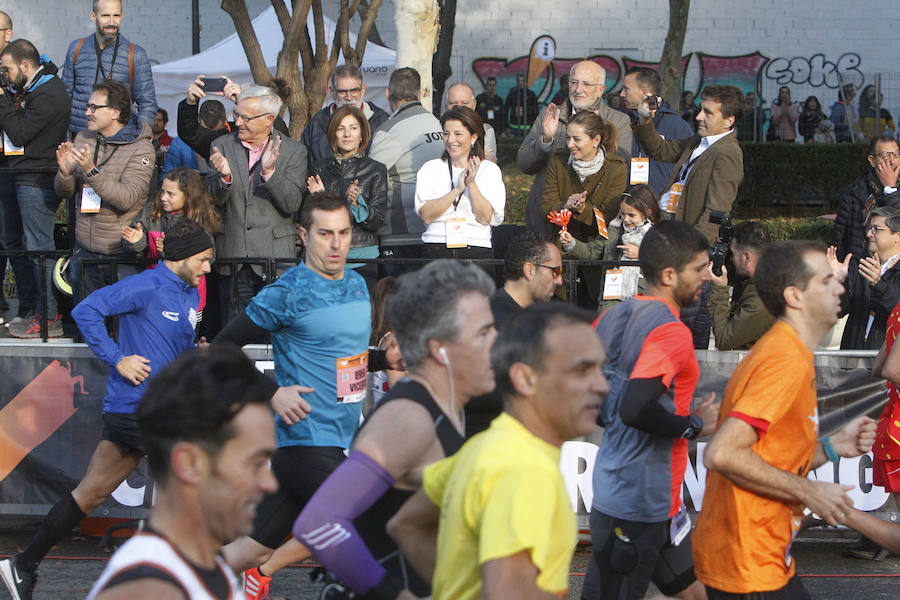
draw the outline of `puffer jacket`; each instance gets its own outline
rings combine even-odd
[[[74,134],[86,129],[88,125],[84,111],[92,90],[93,85],[103,77],[97,70],[96,36],[92,34],[85,38],[80,50],[77,61],[73,62],[76,47],[81,38],[74,40],[69,46],[66,56],[61,79],[71,100],[71,116],[70,129]],[[133,101],[137,104],[139,116],[148,123],[153,123],[157,112],[157,104],[150,63],[145,51],[141,46],[135,44],[133,60],[134,67],[132,97]],[[131,87],[128,56],[131,42],[120,34],[118,38],[118,52],[112,65],[116,43],[109,44],[100,52],[104,72],[108,74],[112,66],[112,79]]]
[[[57,170],[54,186],[58,195],[63,198],[71,197],[85,184],[92,186],[101,198],[99,213],[80,213],[80,200],[76,207],[76,241],[83,249],[102,254],[117,254],[122,252],[121,243],[122,228],[131,224],[146,202],[148,186],[155,166],[155,152],[151,140],[152,133],[149,125],[133,113],[130,120],[117,134],[108,138],[87,129],[77,135],[74,142],[76,147],[87,145],[96,158],[95,163],[101,167],[99,173],[88,178],[77,165],[74,174],[66,176]]]
[[[364,220],[353,223],[351,247],[377,246],[379,242],[377,232],[383,223],[387,206],[387,170],[384,164],[364,156],[343,159],[339,164],[332,153],[332,157],[321,158],[316,164],[314,173],[320,176],[326,189],[345,198],[347,189],[354,180],[358,180],[361,195],[368,209],[368,215]]]
[[[865,233],[865,223],[874,208],[885,206],[894,207],[900,206],[900,191],[884,194],[884,187],[875,174],[873,169],[869,168],[865,174],[837,193],[838,207],[832,235],[832,244],[836,246],[838,260],[843,261],[848,252],[858,258],[865,255],[868,245]]]

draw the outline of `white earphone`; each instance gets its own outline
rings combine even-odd
[[[443,364],[445,365],[449,365],[449,361],[450,362],[445,349],[444,347],[440,347],[438,351],[438,352],[441,356],[443,359]]]

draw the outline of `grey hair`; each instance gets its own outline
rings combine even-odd
[[[878,216],[885,217],[885,224],[892,233],[900,232],[900,209],[884,206],[874,209],[872,212],[872,216]]]
[[[259,100],[260,107],[265,113],[277,116],[280,112],[283,105],[283,102],[272,88],[255,84],[251,84],[243,88],[236,101],[241,102],[242,100],[255,98]]]
[[[470,84],[463,82],[456,82],[447,87],[447,93],[448,97],[451,89],[455,87],[463,87],[468,89],[471,95],[472,101],[475,102],[476,95],[474,90]]]
[[[585,59],[585,60],[577,62],[571,66],[569,73],[570,78],[575,68],[582,62],[587,62],[592,63],[595,67],[599,69],[600,73],[600,79],[598,83],[605,84],[606,74],[606,69],[594,61]]]
[[[418,271],[406,274],[399,278],[396,292],[388,302],[387,315],[408,369],[415,369],[427,358],[429,340],[455,341],[460,325],[459,320],[458,301],[465,294],[474,292],[489,297],[496,287],[490,277],[479,267],[454,260],[444,259],[431,262]]]
[[[335,67],[330,76],[330,84],[333,89],[337,88],[336,83],[337,79],[351,78],[363,84],[363,77],[359,68],[351,65],[343,64]]]

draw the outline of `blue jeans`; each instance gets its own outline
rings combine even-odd
[[[50,189],[17,184],[16,189],[24,234],[25,249],[29,251],[55,251],[54,231],[56,215],[60,200],[55,191]],[[53,288],[52,276],[55,260],[51,257],[44,257],[42,271],[39,257],[33,257],[33,271],[38,291],[46,288],[46,316],[52,320],[57,315],[57,303]],[[39,304],[38,312],[43,311]]]
[[[82,259],[133,259],[135,255],[122,253],[110,254],[102,254],[89,251],[83,248],[76,242],[75,248],[69,267],[69,277],[73,292],[73,300],[76,305],[85,297],[100,288],[109,285],[130,275],[136,274],[139,270],[138,266],[125,264],[109,264],[95,263],[83,265],[84,275],[84,294],[81,293],[80,264]]]
[[[7,251],[13,252],[25,250],[22,220],[16,196],[16,189],[13,177],[9,174],[0,174],[0,248]],[[14,273],[17,288],[19,303],[19,313],[24,314],[35,311],[38,303],[39,295],[33,267],[30,260],[25,256],[8,257]]]

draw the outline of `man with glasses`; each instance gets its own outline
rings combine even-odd
[[[566,129],[568,121],[578,110],[595,110],[599,116],[613,125],[616,130],[618,153],[627,159],[631,156],[632,136],[629,116],[610,107],[602,101],[606,86],[606,70],[593,61],[580,61],[573,66],[569,74],[568,100],[560,107],[551,104],[539,114],[518,151],[517,166],[523,173],[536,175],[526,206],[526,223],[529,229],[547,239],[551,239],[555,234],[554,228],[540,208],[546,177],[546,168],[552,153],[566,151]]]
[[[833,232],[833,243],[836,247],[838,261],[843,261],[847,254],[862,256],[867,247],[865,224],[873,209],[882,206],[900,206],[900,194],[898,194],[898,179],[900,179],[900,147],[895,139],[888,135],[882,135],[872,139],[869,144],[868,155],[869,168],[866,173],[846,188],[838,192],[838,209]]]
[[[848,254],[842,262],[837,262],[835,247],[829,248],[828,255],[838,281],[844,284],[845,290],[841,298],[842,306],[841,316],[849,314],[841,342],[841,349],[879,349],[884,341],[888,316],[900,298],[900,208],[879,207],[874,209],[866,230],[866,238],[868,242],[868,252],[857,255]]]
[[[327,139],[327,131],[329,120],[336,109],[349,103],[361,110],[369,121],[371,131],[374,132],[389,116],[386,112],[372,103],[364,100],[366,89],[361,72],[357,67],[348,65],[339,65],[332,72],[328,88],[332,103],[316,113],[307,125],[302,135],[301,140],[308,150],[308,170],[312,174],[314,166],[319,159],[332,156],[333,151]],[[365,150],[368,154],[369,147]]]
[[[76,218],[75,247],[70,266],[75,304],[95,290],[137,271],[133,266],[99,263],[83,264],[83,293],[79,261],[86,259],[131,259],[134,255],[124,252],[121,244],[123,227],[130,225],[140,212],[146,200],[148,185],[155,165],[155,153],[151,140],[151,126],[131,110],[131,97],[127,86],[117,81],[102,81],[94,86],[84,111],[88,126],[76,136],[74,142],[63,142],[56,151],[58,169],[54,184],[56,192],[61,198],[72,198],[81,183],[81,193],[76,199]],[[18,329],[15,321],[9,325],[14,335]],[[22,329],[25,334],[31,326]]]
[[[216,204],[226,215],[224,233],[217,240],[217,258],[242,258],[273,257],[277,259],[292,259],[296,257],[296,233],[292,215],[299,209],[306,186],[307,148],[291,138],[272,129],[275,119],[282,107],[282,101],[271,88],[257,85],[243,87],[233,112],[236,131],[215,140],[212,144],[210,160],[211,171],[205,180]],[[252,298],[265,284],[263,265],[223,265],[218,268],[223,326],[244,309]],[[233,285],[232,278],[236,278],[237,299],[232,299]],[[280,265],[282,271],[290,265]]]
[[[541,239],[533,233],[526,231],[513,238],[506,250],[503,267],[504,285],[490,296],[490,305],[495,327],[499,330],[505,322],[532,304],[551,301],[558,287],[562,285],[562,258],[560,250],[555,243]],[[488,428],[490,424],[503,410],[502,398],[496,389],[486,394],[472,398],[465,406],[466,439]]]

